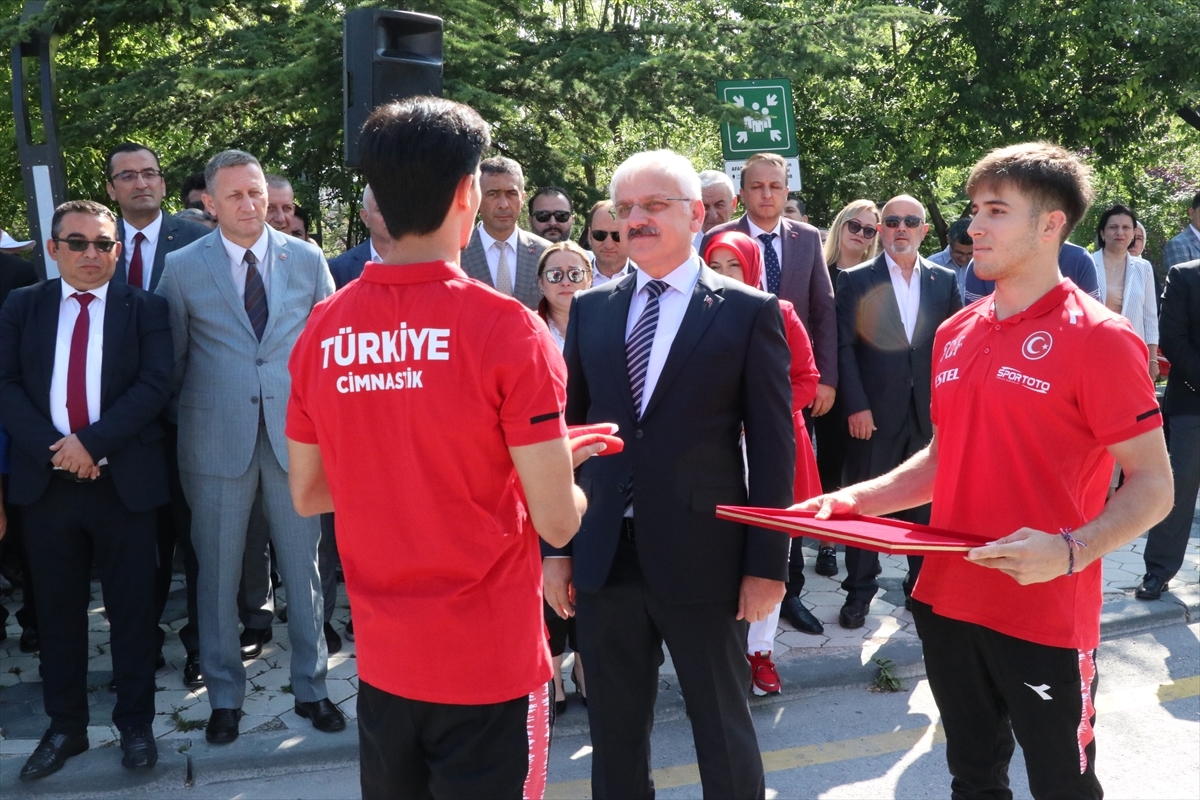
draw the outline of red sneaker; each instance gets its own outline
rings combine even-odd
[[[752,672],[752,691],[757,696],[765,696],[781,693],[781,682],[776,667],[772,661],[770,651],[760,651],[752,654],[747,654],[747,658],[751,666]]]

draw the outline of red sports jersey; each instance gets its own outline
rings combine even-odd
[[[931,418],[937,427],[938,461],[930,525],[1000,538],[1026,527],[1054,534],[1079,528],[1102,513],[1114,461],[1105,448],[1161,426],[1161,416],[1149,374],[1147,349],[1127,321],[1064,280],[1023,312],[1000,321],[995,315],[991,296],[978,301],[942,324],[935,339]],[[1023,587],[1005,573],[968,562],[961,556],[930,556],[926,558],[913,595],[944,616],[981,625],[1018,638],[1050,646],[1086,650],[1098,647],[1101,594],[1101,561],[1078,573]]]
[[[354,616],[359,676],[373,686],[411,700],[472,705],[510,701],[544,687],[551,674],[542,613],[542,575],[538,544],[508,449],[564,437],[565,366],[543,322],[515,301],[469,278],[454,264],[439,262],[400,266],[367,263],[360,279],[316,306],[291,356],[292,392],[288,413],[287,437],[319,446],[336,509],[338,545]],[[446,653],[466,647],[475,669],[448,679]]]

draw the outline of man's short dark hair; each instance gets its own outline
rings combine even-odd
[[[255,165],[261,170],[261,165],[257,158],[243,150],[229,149],[216,154],[208,162],[204,171],[206,190],[215,188],[216,182],[216,176],[220,169],[238,166]]]
[[[72,200],[59,205],[55,210],[52,218],[51,233],[51,238],[58,239],[61,232],[62,221],[65,216],[75,213],[99,217],[108,221],[115,227],[117,222],[117,217],[110,209],[99,203],[88,200]]]
[[[523,193],[525,186],[524,174],[520,164],[515,160],[502,156],[493,156],[482,161],[480,165],[481,174],[505,174],[512,175],[517,178]]]
[[[798,194],[792,193],[786,199],[796,202],[800,214],[802,215],[806,214],[806,207],[804,201]]]
[[[1067,219],[1062,234],[1063,242],[1086,213],[1094,197],[1090,179],[1092,170],[1066,150],[1049,142],[1035,142],[1009,146],[993,150],[977,163],[969,176],[966,187],[967,194],[973,197],[977,189],[988,184],[1010,184],[1031,198],[1034,212],[1061,210]]]
[[[423,235],[434,232],[443,224],[461,180],[475,173],[480,166],[481,156],[491,145],[487,124],[473,108],[446,99],[422,96],[389,103],[377,108],[363,125],[359,145],[361,168],[391,237],[397,239],[410,234]]]
[[[197,189],[204,193],[206,186],[204,171],[191,173],[184,180],[181,189],[180,195],[181,203],[186,206],[188,205],[187,200],[188,195]]]
[[[106,160],[106,177],[110,182],[113,176],[113,160],[116,155],[123,153],[129,153],[141,151],[149,152],[154,158],[157,167],[161,170],[161,164],[157,153],[149,147],[138,143],[130,142],[126,142],[117,146],[110,151]]]
[[[972,222],[972,218],[961,218],[954,221],[949,228],[948,233],[948,239],[949,243],[956,243],[962,245],[973,245],[973,239],[969,233],[969,229]]]
[[[546,195],[559,195],[566,199],[570,208],[572,205],[570,197],[564,188],[554,186],[546,186],[538,189],[528,200],[528,212],[532,214],[535,201],[540,197]]]
[[[1135,229],[1138,223],[1137,217],[1133,210],[1126,206],[1118,203],[1107,208],[1100,216],[1097,228],[1097,240],[1102,248],[1105,242],[1104,237],[1104,230],[1107,225],[1109,220],[1114,216],[1123,215],[1130,217],[1133,223]]]
[[[1193,199],[1191,206],[1192,210],[1200,208],[1200,192],[1197,192]]]

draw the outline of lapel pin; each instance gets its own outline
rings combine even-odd
[[[286,260],[288,254],[284,253],[280,253],[279,255],[279,259],[282,260]]]
[[[173,240],[173,235],[168,235],[167,238],[168,242],[169,241]]]
[[[704,302],[705,306],[710,307],[713,305],[713,301],[711,295],[704,297]]]

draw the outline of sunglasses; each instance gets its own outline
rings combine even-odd
[[[903,217],[891,216],[883,218],[883,223],[886,227],[894,229],[899,227],[901,221],[907,229],[915,229],[924,224],[924,220],[917,216],[911,215]]]
[[[565,271],[560,268],[556,268],[546,270],[542,273],[542,277],[550,284],[556,284],[561,283],[565,275],[569,282],[576,284],[584,284],[588,271],[582,268],[571,268]]]
[[[848,220],[845,224],[849,231],[853,234],[860,234],[868,240],[874,238],[877,233],[876,228],[869,226],[865,226],[854,220]]]
[[[558,223],[564,224],[572,217],[572,212],[568,211],[553,211],[544,210],[531,213],[531,217],[538,222],[543,224],[549,222],[552,217]]]
[[[109,253],[118,242],[111,240],[100,240],[92,241],[80,238],[56,239],[52,240],[60,244],[65,244],[71,252],[82,253],[87,251],[89,245],[94,245],[97,251],[101,253]]]
[[[618,243],[620,242],[620,235],[619,231],[592,230],[591,235],[594,240],[598,242],[603,242],[611,234],[613,242]]]

